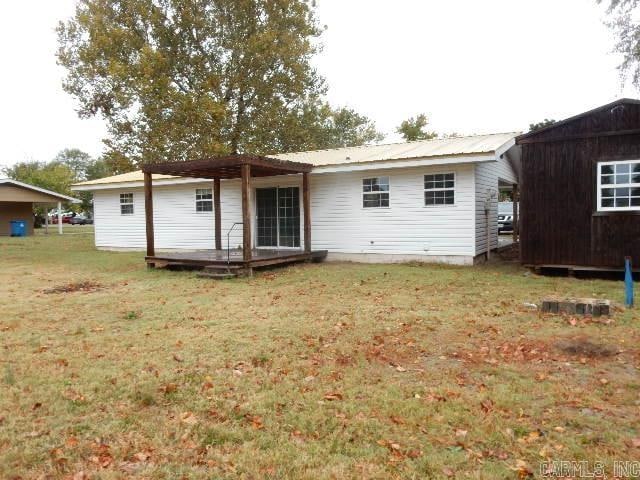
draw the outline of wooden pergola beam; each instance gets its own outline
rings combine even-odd
[[[154,256],[155,252],[153,212],[152,178],[151,173],[144,172],[144,191],[145,209],[146,231],[147,256]]]
[[[142,171],[146,173],[192,177],[197,178],[223,178],[227,179],[241,177],[242,165],[249,165],[252,170],[252,176],[261,176],[282,175],[307,172],[312,170],[313,166],[307,163],[295,162],[260,156],[239,154],[191,161],[148,164],[142,165]]]
[[[518,241],[519,231],[519,214],[518,209],[519,195],[519,191],[518,184],[513,184],[512,191],[513,213],[513,217],[512,221],[513,225],[513,241],[514,243]]]
[[[243,239],[243,259],[249,269],[248,263],[251,261],[252,255],[251,247],[252,242],[251,233],[250,202],[250,187],[251,167],[248,163],[241,166],[241,180],[242,202]]]
[[[215,178],[213,184],[213,199],[214,205],[215,227],[215,246],[216,250],[222,250],[221,225],[221,214],[220,189],[221,187],[220,182],[220,178]]]
[[[303,202],[304,224],[304,251],[310,254],[311,250],[311,218],[309,173],[304,171],[303,176]]]

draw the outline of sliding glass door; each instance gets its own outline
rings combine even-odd
[[[256,189],[256,209],[257,247],[289,247],[296,248],[300,247],[300,218],[299,187],[286,187],[284,188],[262,188]]]

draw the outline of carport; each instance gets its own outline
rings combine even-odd
[[[26,222],[26,235],[33,235],[34,220],[33,209],[34,205],[50,206],[57,205],[58,217],[58,233],[62,235],[62,202],[79,203],[79,200],[72,197],[14,180],[4,178],[0,180],[0,236],[10,235],[10,222],[20,220]],[[45,214],[45,222],[48,222],[48,216]]]

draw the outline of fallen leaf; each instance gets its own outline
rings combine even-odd
[[[189,411],[185,412],[181,415],[181,421],[186,424],[190,425],[194,425],[198,423],[198,419],[197,418],[192,412]]]
[[[490,413],[493,409],[494,408],[494,404],[492,400],[490,399],[486,399],[481,402],[481,407],[482,411],[486,414]]]
[[[170,394],[176,392],[178,388],[177,384],[173,383],[168,383],[163,386],[159,389],[165,394]]]
[[[330,401],[338,400],[342,400],[343,399],[343,395],[341,393],[337,392],[329,392],[324,395],[324,399]]]

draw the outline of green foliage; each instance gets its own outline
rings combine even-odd
[[[429,124],[428,117],[424,114],[420,114],[415,117],[412,117],[402,122],[396,130],[397,133],[401,134],[406,141],[427,140],[432,139],[437,137],[437,133],[427,131],[426,128]]]
[[[640,88],[640,23],[638,15],[638,7],[640,4],[640,0],[596,0],[600,4],[604,3],[608,6],[607,11],[610,17],[608,25],[615,33],[617,37],[617,41],[615,50],[623,55],[623,60],[619,67],[620,70],[623,75],[631,75],[632,82],[636,87]]]
[[[10,178],[26,183],[74,197],[70,187],[74,183],[106,177],[114,173],[112,166],[108,159],[94,159],[87,153],[75,148],[62,150],[50,162],[30,161],[18,163],[3,170],[3,174]],[[92,194],[88,192],[77,192],[75,196],[81,200],[82,204],[65,204],[65,209],[86,212],[92,212]],[[43,213],[41,208],[37,208],[39,214]]]
[[[127,169],[132,163],[184,160],[220,154],[245,152],[260,153],[305,149],[311,142],[317,148],[372,140],[371,121],[346,109],[331,110],[321,99],[325,92],[324,81],[311,65],[311,58],[318,50],[317,39],[322,32],[315,18],[313,3],[303,0],[80,0],[74,18],[58,26],[58,61],[68,70],[63,88],[79,100],[81,116],[101,115],[108,121],[110,137],[106,142],[110,158]]]
[[[547,119],[546,117],[543,121],[535,123],[530,123],[529,126],[529,132],[531,132],[536,131],[556,123],[556,121],[552,119]]]
[[[18,163],[10,167],[6,167],[3,172],[8,177],[26,183],[66,195],[72,195],[70,187],[74,182],[75,178],[73,170],[67,165],[63,163],[54,161],[50,162],[28,161]]]

